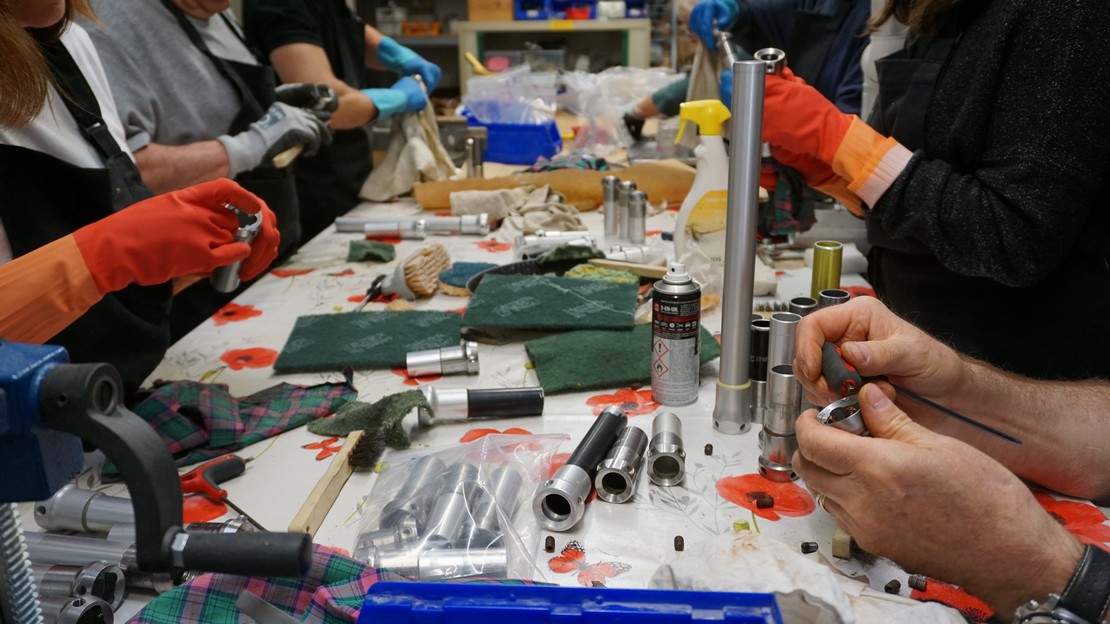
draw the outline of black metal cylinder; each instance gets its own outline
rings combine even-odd
[[[577,447],[576,447],[565,464],[578,466],[587,472],[592,478],[599,464],[616,440],[618,435],[627,425],[627,416],[621,408],[614,406],[609,406],[600,414]]]
[[[542,415],[544,407],[544,390],[540,387],[520,388],[473,389],[468,391],[468,418],[503,418],[533,416]]]
[[[751,322],[751,342],[750,379],[754,381],[767,381],[767,368],[770,333],[770,320],[760,318]]]

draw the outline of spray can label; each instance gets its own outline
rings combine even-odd
[[[699,287],[691,280],[681,284],[671,283],[661,280],[654,285],[652,311],[652,370],[651,383],[653,400],[657,403],[668,406],[688,405],[696,401],[699,387],[700,351],[700,316],[701,292]]]

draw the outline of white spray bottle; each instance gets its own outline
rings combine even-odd
[[[728,161],[722,136],[722,124],[732,116],[723,103],[718,100],[698,100],[681,104],[679,116],[681,123],[676,144],[681,137],[687,122],[694,122],[699,128],[699,143],[694,152],[697,160],[695,177],[691,188],[683,202],[677,216],[674,234],[676,258],[682,261],[694,247],[698,247],[704,257],[724,271],[725,225],[727,210]]]

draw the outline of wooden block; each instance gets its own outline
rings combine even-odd
[[[852,555],[852,544],[853,538],[849,533],[838,524],[832,538],[832,555],[837,558],[844,559],[850,559]]]
[[[317,483],[287,528],[291,532],[304,532],[314,536],[328,513],[334,504],[341,490],[353,471],[349,461],[351,452],[363,434],[363,431],[352,431],[348,436],[340,451],[335,455],[327,470]]]

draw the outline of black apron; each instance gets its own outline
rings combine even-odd
[[[1009,287],[987,278],[965,276],[945,268],[921,241],[892,238],[881,225],[881,218],[868,213],[866,217],[870,244],[868,278],[880,298],[890,309],[959,351],[1019,374],[1042,379],[1081,379],[1110,376],[1110,360],[1102,351],[1110,342],[1110,324],[1101,315],[1110,308],[1110,276],[1105,259],[1078,252],[1044,282],[1028,288]],[[948,34],[929,42],[918,42],[876,62],[880,90],[868,123],[882,134],[895,138],[910,151],[926,149],[925,128],[933,91],[960,37]]]
[[[815,11],[805,10],[796,10],[790,38],[786,51],[791,71],[811,85],[815,85],[832,47],[851,9],[858,0],[840,2],[835,13],[827,15]]]
[[[303,237],[308,240],[332,225],[336,217],[343,215],[359,203],[358,193],[372,169],[370,136],[366,127],[335,131],[331,145],[322,146],[316,154],[310,157],[301,156],[293,164],[301,206]],[[320,5],[331,3],[329,7],[320,6],[322,39],[332,45],[324,45],[334,75],[349,85],[358,86],[365,84],[365,24],[340,0],[318,1]]]
[[[179,25],[195,47],[210,59],[218,73],[230,83],[239,97],[240,107],[227,132],[230,136],[246,131],[252,123],[260,119],[274,102],[275,77],[272,69],[262,64],[254,65],[227,60],[213,54],[192,22],[178,7],[168,0],[163,0],[163,4],[176,19]],[[301,236],[301,228],[299,204],[292,168],[280,168],[264,165],[237,175],[235,181],[264,200],[275,215],[281,240],[278,252],[278,260],[296,252]],[[230,293],[221,293],[212,288],[209,280],[202,280],[180,293],[175,299],[171,323],[171,336],[175,342],[214,314],[250,285],[246,282]],[[221,13],[212,19],[224,19],[231,31],[238,34],[237,27]]]
[[[131,159],[120,149],[100,117],[99,104],[76,64],[60,42],[41,45],[66,106],[76,119],[85,138],[97,149],[106,169],[84,169],[35,150],[9,145],[0,146],[0,217],[16,258],[65,236],[139,200],[151,197]],[[157,367],[170,343],[168,325],[172,285],[168,283],[152,286],[131,286],[107,295],[77,320],[47,342],[67,348],[72,362],[87,363],[106,362],[116,367],[122,376],[126,398],[133,397],[141,382]]]

